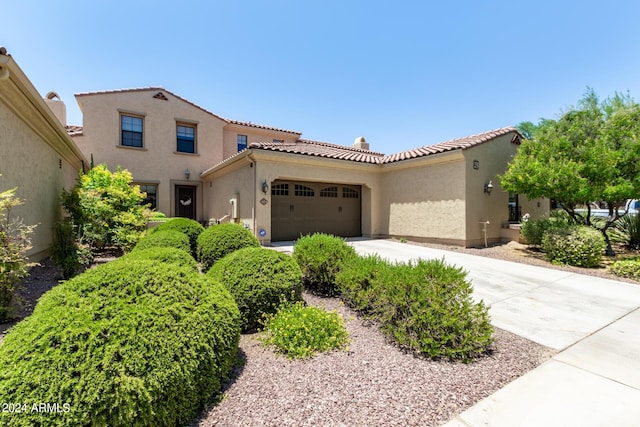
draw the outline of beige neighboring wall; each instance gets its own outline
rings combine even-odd
[[[210,216],[203,207],[207,204],[203,197],[204,193],[199,176],[204,170],[223,160],[223,129],[226,124],[225,120],[161,88],[140,89],[77,94],[76,98],[83,114],[83,133],[74,138],[86,157],[93,155],[94,164],[106,163],[111,171],[118,166],[131,171],[135,184],[157,184],[157,210],[171,216],[175,215],[175,184],[197,186],[197,219],[206,220]],[[143,117],[143,148],[123,147],[121,142],[120,113]],[[176,124],[184,124],[196,126],[196,154],[177,152]],[[188,180],[185,174],[187,169],[191,173]]]
[[[384,222],[383,227],[388,235],[395,237],[405,237],[411,240],[424,241],[436,241],[459,244],[463,244],[465,237],[465,206],[464,159],[459,150],[384,165],[384,174],[382,178],[382,211],[380,215]]]
[[[25,203],[12,211],[12,215],[22,218],[24,225],[37,225],[32,238],[32,248],[27,254],[31,259],[36,261],[47,256],[49,247],[52,241],[52,232],[54,225],[62,216],[60,201],[60,195],[63,188],[69,190],[75,185],[78,174],[86,160],[68,135],[63,125],[51,110],[26,76],[11,57],[0,55],[0,73],[8,72],[7,78],[0,80],[0,183],[0,191],[18,187],[16,193]]]

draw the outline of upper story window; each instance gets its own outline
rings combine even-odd
[[[121,145],[131,147],[136,147],[143,148],[143,118],[121,114]]]
[[[176,124],[177,142],[177,152],[188,153],[196,153],[196,127],[192,125],[180,124]]]
[[[238,152],[243,150],[247,148],[247,142],[248,138],[247,135],[242,135],[238,134],[237,137],[237,146]]]

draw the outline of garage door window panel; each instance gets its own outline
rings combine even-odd
[[[302,197],[314,197],[315,193],[313,189],[310,187],[298,184],[295,184],[295,196]]]

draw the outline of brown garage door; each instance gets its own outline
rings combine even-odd
[[[277,180],[271,184],[272,206],[272,241],[293,240],[303,235],[319,232],[345,237],[361,236],[361,187],[331,183],[319,183],[284,181]]]

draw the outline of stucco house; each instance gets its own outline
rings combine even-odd
[[[51,92],[43,99],[28,78],[4,48],[0,48],[0,175],[0,191],[17,188],[16,194],[25,203],[11,211],[11,215],[21,218],[24,224],[37,226],[32,237],[32,249],[25,254],[35,262],[47,256],[54,225],[61,217],[60,195],[63,188],[69,190],[75,186],[79,171],[88,166],[86,159],[70,137],[62,124],[66,122],[64,105],[56,94]]]
[[[517,231],[509,230],[509,223],[518,221],[520,213],[527,212],[536,217],[548,211],[549,203],[543,200],[528,201],[523,196],[511,195],[501,189],[498,175],[504,172],[509,161],[518,149],[521,136],[515,128],[508,127],[389,155],[372,151],[364,138],[357,138],[352,147],[303,139],[300,132],[223,118],[161,87],[80,93],[75,96],[83,114],[83,126],[67,126],[70,134],[86,157],[97,163],[106,163],[110,169],[120,166],[131,171],[136,183],[141,185],[153,207],[171,216],[189,217],[204,222],[236,222],[244,224],[265,244],[281,240],[291,240],[303,234],[319,231],[347,237],[404,237],[411,240],[440,242],[466,246],[475,246],[517,238]]]

